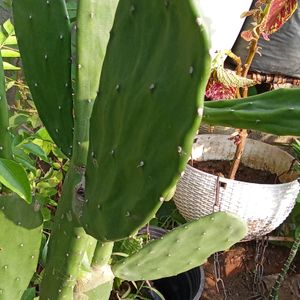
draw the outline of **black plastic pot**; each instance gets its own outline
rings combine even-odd
[[[165,300],[199,300],[202,294],[204,288],[204,284],[205,278],[204,271],[202,265],[180,274],[179,275],[152,281],[152,286],[156,289],[164,296]],[[157,239],[164,235],[167,231],[161,228],[152,226],[147,228],[143,228],[140,232],[140,234],[148,233],[151,239]],[[154,300],[161,300],[163,299],[152,290],[149,292],[147,292],[147,296],[152,298]]]

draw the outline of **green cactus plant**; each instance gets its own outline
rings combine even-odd
[[[70,25],[64,1],[44,0],[46,1],[17,0],[13,2],[15,28],[17,31],[18,45],[22,54],[22,61],[24,65],[24,71],[31,93],[40,116],[53,140],[67,156],[71,157],[73,135],[72,96],[71,69],[71,34]]]
[[[172,231],[161,238],[148,244],[138,252],[112,266],[113,273],[118,277],[133,281],[138,280],[153,280],[174,275],[200,265],[204,263],[210,255],[216,252],[225,250],[244,237],[248,228],[245,223],[231,214],[222,212],[218,212],[181,226]]]
[[[0,197],[0,292],[0,300],[20,299],[28,286],[35,271],[39,255],[39,251],[42,235],[42,220],[41,213],[35,210],[34,206],[27,203],[16,194],[11,193],[7,188],[2,187]],[[6,99],[5,86],[5,81],[1,54],[0,56],[0,158],[4,168],[7,163],[12,163],[11,137],[9,132],[8,107]],[[15,168],[13,168],[7,171],[11,171]],[[4,176],[4,172],[0,176]],[[7,184],[12,188],[11,184]]]
[[[41,213],[34,210],[34,205],[29,205],[25,201],[14,194],[0,195],[0,225],[1,229],[0,234],[0,300],[20,299],[27,287],[36,269],[39,256],[39,251],[42,234],[42,220]]]
[[[134,233],[152,217],[174,187],[187,162],[194,135],[200,123],[199,112],[202,112],[204,91],[209,70],[208,46],[203,28],[195,23],[197,16],[188,3],[177,1],[168,2],[154,1],[120,1],[102,72],[100,91],[95,103],[91,119],[90,144],[86,173],[86,199],[80,219],[87,233],[103,241],[111,241],[124,238]],[[156,26],[152,25],[146,39],[142,36],[147,30],[150,22],[155,23],[156,19]],[[182,59],[174,63],[175,58],[181,55]]]
[[[300,105],[299,103],[300,89],[280,89],[240,100],[214,101],[205,102],[203,121],[208,124],[213,125],[231,126],[232,127],[258,130],[269,133],[280,135],[300,135]]]
[[[70,167],[65,179],[51,234],[50,247],[40,289],[40,299],[108,299],[114,277],[119,276],[125,279],[150,279],[173,275],[201,263],[213,252],[225,249],[245,236],[245,224],[232,215],[221,213],[190,223],[170,233],[161,240],[149,244],[145,248],[113,266],[109,265],[114,240],[125,238],[133,234],[154,215],[163,201],[169,199],[188,159],[194,135],[200,123],[203,110],[204,89],[208,78],[209,68],[208,44],[199,13],[193,0],[132,0],[108,1],[79,0],[77,19],[77,71],[73,98],[71,83],[71,30],[64,0],[13,0],[14,20],[26,77],[39,113],[52,138],[71,159]],[[266,107],[269,102],[274,108],[276,98],[281,103],[288,92],[284,91],[226,103],[216,102],[220,107],[205,106],[205,120],[217,123],[227,122],[229,114],[240,105],[240,112],[234,115],[233,123],[239,121],[239,113],[244,116],[243,104],[248,103],[256,117],[255,122],[249,110],[250,120],[241,120],[249,126],[271,120],[260,107]],[[288,132],[296,126],[279,117],[287,116],[285,110],[278,108],[273,115],[277,116],[277,123],[259,128],[274,131],[279,127]],[[198,231],[205,233],[196,242],[197,250],[188,247]],[[89,257],[90,269],[83,271],[81,267],[85,256]],[[164,271],[150,269],[153,263],[163,263]],[[153,255],[143,265],[144,254],[153,251]],[[294,90],[291,95],[299,97],[299,90]],[[183,241],[179,250],[176,240]],[[296,102],[294,112],[290,115],[297,116]],[[247,127],[238,123],[235,127]],[[179,259],[183,260],[174,268]],[[190,260],[181,259],[188,256]]]

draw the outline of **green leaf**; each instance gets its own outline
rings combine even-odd
[[[14,27],[9,18],[3,25],[3,27],[6,31],[8,34],[8,35],[12,35],[15,34]]]
[[[8,70],[12,71],[21,70],[21,68],[13,65],[7,62],[3,62],[3,66],[4,70],[8,71]]]
[[[17,45],[17,40],[16,36],[10,36],[4,41],[3,45]]]
[[[7,49],[1,49],[1,53],[2,57],[9,58],[18,58],[20,57],[20,53],[18,51]]]
[[[8,188],[17,194],[23,199],[27,202],[30,203],[32,202],[30,185],[25,170],[17,163],[11,160],[4,159],[0,159],[0,182]]]
[[[6,39],[6,35],[1,31],[0,32],[0,44],[3,45],[3,44]]]
[[[12,116],[11,116],[9,120],[9,127],[17,127],[23,124],[28,124],[28,120],[29,116],[25,114],[16,114]]]
[[[21,299],[22,300],[33,300],[35,297],[36,292],[35,288],[28,288],[24,293]]]
[[[26,143],[19,146],[27,152],[33,154],[46,162],[49,162],[49,160],[46,154],[42,148],[38,145],[34,143]]]
[[[10,82],[9,80],[6,84],[6,91],[10,90],[13,86],[14,88],[14,86],[16,82],[17,81],[12,80]]]

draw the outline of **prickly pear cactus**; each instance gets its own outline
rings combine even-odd
[[[42,219],[40,213],[34,211],[33,207],[26,203],[15,194],[7,195],[0,195],[0,283],[0,299],[4,300],[21,299],[23,292],[27,288],[32,277],[36,269],[38,259],[42,233]]]
[[[54,141],[62,150],[67,156],[71,155],[72,140],[73,136],[72,130],[73,126],[72,105],[71,66],[71,34],[69,21],[64,0],[13,0],[13,11],[16,33],[23,63],[25,76],[31,92],[34,101],[40,116],[50,135]]]
[[[279,135],[300,135],[300,104],[299,100],[300,96],[300,89],[281,89],[257,95],[240,100],[212,101],[206,102],[203,119],[204,122],[213,125],[218,125],[229,126],[237,128],[252,129]]]
[[[246,235],[247,225],[237,217],[232,214],[222,212],[218,212],[210,215],[177,228],[164,236],[160,240],[156,240],[148,244],[138,252],[121,261],[113,266],[113,272],[116,277],[122,278],[128,280],[152,280],[176,275],[200,265],[204,263],[211,254],[227,249],[235,243],[239,241]]]
[[[95,103],[91,119],[89,156],[86,173],[86,201],[80,219],[86,231],[99,240],[117,240],[129,236],[153,216],[163,201],[167,198],[183,170],[188,159],[194,135],[200,123],[202,113],[204,90],[209,73],[210,61],[208,53],[208,45],[203,28],[200,24],[200,18],[191,1],[175,0],[171,1],[151,0],[120,0],[101,76],[99,93]]]

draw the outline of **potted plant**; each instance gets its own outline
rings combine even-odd
[[[233,161],[227,173],[220,176],[214,176],[187,166],[185,173],[178,184],[174,199],[178,208],[187,219],[197,218],[215,210],[234,211],[247,221],[249,230],[246,239],[264,235],[277,227],[288,215],[293,207],[298,193],[299,187],[297,180],[297,175],[292,169],[294,158],[281,150],[257,141],[246,140],[248,132],[244,129],[240,129],[230,138],[235,141],[236,149],[225,136],[200,136],[194,146],[191,160],[224,160]],[[208,95],[219,95],[223,99],[236,98],[236,94],[240,95],[239,89],[242,88],[241,95],[247,96],[247,86],[252,84],[245,79],[247,75],[255,54],[258,50],[258,43],[260,35],[267,39],[285,23],[290,18],[297,8],[297,1],[269,1],[265,2],[257,1],[250,11],[243,14],[253,16],[255,25],[242,32],[243,38],[249,42],[249,48],[245,63],[242,65],[241,60],[231,53],[230,55],[239,63],[236,73],[224,69],[223,62],[213,64],[212,76],[208,86]],[[259,115],[251,116],[253,112],[251,107],[257,99],[264,99],[263,95],[248,101],[240,100],[240,104],[231,106],[232,101],[216,103],[207,102],[206,123],[211,124],[223,125],[234,124],[240,126],[239,128],[249,128],[254,129],[264,122]],[[281,184],[249,184],[234,179],[240,163],[241,159],[245,166],[260,170],[268,171],[277,175],[280,180]],[[265,131],[275,133],[280,131],[280,126],[275,125],[277,121],[272,120],[272,113],[267,111],[269,126],[263,126]],[[291,122],[290,131],[281,132],[281,134],[288,134],[292,132],[299,135],[298,131]],[[248,115],[239,115],[240,108],[250,111]],[[255,118],[255,124],[249,126],[250,118]],[[232,116],[226,116],[226,106]],[[231,122],[231,120],[238,116],[238,122]],[[284,121],[283,116],[277,116]],[[295,107],[290,107],[291,112]],[[216,108],[220,109],[217,113]]]
[[[246,224],[233,214],[219,212],[184,225],[167,234],[164,238],[150,243],[138,252],[117,263],[112,263],[111,257],[114,241],[127,238],[150,220],[164,201],[170,198],[175,185],[187,162],[196,131],[199,126],[203,111],[204,90],[209,76],[209,64],[208,45],[203,26],[196,22],[201,15],[192,0],[80,1],[77,16],[76,62],[72,66],[71,35],[69,18],[64,0],[13,0],[13,10],[15,26],[26,78],[39,113],[52,138],[70,160],[70,165],[64,181],[50,235],[49,249],[38,290],[40,299],[108,299],[115,276],[126,280],[155,279],[180,273],[199,265],[213,253],[226,249],[246,235]],[[13,251],[0,251],[0,292],[5,299],[20,299],[36,268],[41,233],[38,222],[29,226],[18,218],[17,212],[22,214],[24,201],[8,190],[3,190],[1,196],[1,201],[12,204],[0,210],[0,221],[10,230],[0,231],[1,250],[9,245]],[[2,165],[16,181],[6,181],[1,177],[1,182],[30,202],[32,198],[29,184],[16,168],[11,168],[13,158],[6,156],[10,141],[5,108],[1,110],[0,121],[2,133],[0,137],[7,145],[0,149],[2,158],[10,160]],[[237,100],[233,105],[235,109],[249,100],[255,103],[247,113],[274,98],[279,101],[272,103],[271,109],[275,109],[281,99],[275,92],[257,99]],[[218,120],[218,108],[207,106],[204,119],[226,123],[228,111],[221,102],[222,120]],[[16,243],[10,238],[22,229],[24,242]],[[39,216],[39,205],[26,204],[29,211]],[[269,126],[269,117],[257,114]],[[281,91],[283,100],[290,95],[288,91]],[[74,79],[71,71],[75,64],[77,71]],[[2,101],[5,95],[2,72]],[[239,126],[237,118],[229,118],[236,122],[235,126]],[[19,261],[20,252],[22,256],[22,268]],[[288,119],[280,121],[292,120],[289,110]],[[34,235],[35,243],[30,243]]]
[[[69,168],[64,178],[61,196],[55,208],[55,217],[52,224],[45,268],[38,274],[42,277],[37,291],[40,299],[108,299],[115,276],[125,280],[152,280],[178,274],[201,264],[214,252],[226,249],[246,235],[246,224],[234,215],[221,212],[184,225],[168,233],[161,239],[148,244],[138,252],[116,263],[111,260],[112,249],[115,241],[125,239],[134,234],[152,218],[164,200],[168,199],[187,161],[194,135],[200,123],[204,94],[210,63],[206,34],[201,24],[195,25],[195,20],[201,15],[192,1],[129,0],[113,1],[79,1],[77,16],[76,45],[76,62],[72,62],[72,51],[70,18],[64,0],[14,0],[13,5],[14,22],[26,79],[39,114],[53,140],[69,160]],[[32,194],[28,180],[13,165],[13,157],[7,156],[11,143],[7,119],[8,108],[0,109],[2,167],[10,176],[0,176],[1,184],[8,186],[1,193],[1,200],[4,204],[0,214],[1,231],[0,271],[0,292],[4,299],[20,299],[36,268],[41,237],[40,222],[28,224],[18,217],[24,206],[39,220],[42,203]],[[20,237],[25,241],[17,244],[10,238],[22,230]],[[1,105],[5,103],[4,75],[2,74]],[[161,165],[167,161],[171,162],[162,173]],[[22,267],[18,264],[22,254]],[[76,76],[72,71],[76,65]],[[202,233],[196,241],[194,237]],[[181,111],[180,119],[176,114]]]

